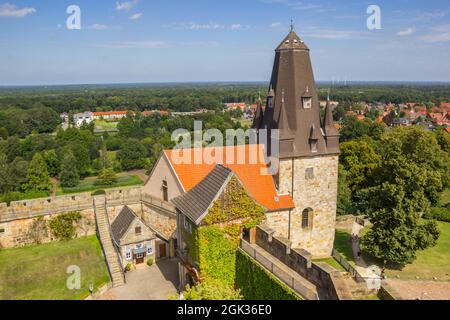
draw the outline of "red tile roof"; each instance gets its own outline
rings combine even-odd
[[[261,205],[270,211],[277,211],[291,209],[296,207],[290,195],[278,195],[272,176],[268,172],[268,167],[264,160],[255,161],[251,162],[250,155],[254,155],[258,153],[263,154],[263,145],[228,147],[187,149],[181,150],[166,150],[165,154],[176,174],[185,191],[188,192],[201,181],[215,168],[216,164],[220,164],[232,170],[244,185],[248,193],[252,197]],[[203,159],[205,154],[217,158],[217,161],[209,161],[213,163],[207,163],[202,160],[197,165],[194,160],[197,157]],[[238,154],[244,155],[245,159],[238,164]],[[233,158],[234,153],[234,161],[227,161],[228,157]],[[186,159],[186,163],[179,163],[181,159]],[[187,160],[192,158],[192,161]]]
[[[119,115],[125,115],[129,112],[127,111],[113,111],[111,112],[94,112],[93,115],[96,116],[102,116]]]

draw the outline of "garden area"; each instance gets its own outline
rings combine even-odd
[[[88,285],[93,284],[95,289],[109,282],[109,278],[99,242],[96,236],[90,236],[81,238],[20,248],[0,250],[0,300],[78,300],[86,298],[90,294]],[[78,266],[81,271],[81,290],[68,290],[66,283],[71,274],[66,273],[68,266]]]
[[[427,249],[418,251],[416,260],[413,263],[405,265],[402,269],[387,268],[386,271],[387,278],[415,280],[432,280],[436,278],[440,281],[450,281],[450,223],[442,222],[437,222],[439,230],[441,233],[436,245]],[[345,231],[340,230],[336,230],[335,249],[351,264],[355,265],[355,260],[353,256],[351,244],[351,235]],[[365,262],[369,265],[375,264],[381,266],[382,262],[367,253],[362,252],[362,256]],[[366,228],[363,233],[368,231]]]
[[[97,183],[98,179],[97,177],[89,177],[82,180],[74,187],[66,188],[59,186],[57,190],[57,195],[63,195],[79,193],[86,192],[94,192],[100,190],[114,188],[133,186],[139,186],[144,184],[141,178],[136,175],[118,175],[114,183],[113,184],[103,185]]]

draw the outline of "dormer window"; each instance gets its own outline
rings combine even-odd
[[[308,97],[302,97],[302,104],[304,109],[311,109],[312,107],[312,98]]]
[[[318,152],[317,141],[318,140],[312,140],[310,144],[311,146],[311,151],[312,153],[316,153]]]
[[[309,86],[307,86],[304,93],[303,94],[301,100],[302,98],[302,105],[304,109],[311,109],[312,107],[312,96],[309,89]]]

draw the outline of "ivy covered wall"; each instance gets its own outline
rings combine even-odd
[[[196,263],[203,281],[217,281],[229,288],[238,288],[246,299],[269,299],[290,300],[300,298],[286,286],[238,251],[241,233],[243,229],[250,229],[261,223],[265,218],[265,211],[248,194],[237,178],[233,177],[229,182],[224,191],[213,205],[199,227],[192,226],[192,233],[187,232],[183,227],[182,231],[183,237],[188,246],[188,254]]]
[[[301,298],[282,282],[276,278],[248,256],[240,251],[237,251],[236,256],[236,286],[239,288],[242,295],[246,300],[301,300]]]

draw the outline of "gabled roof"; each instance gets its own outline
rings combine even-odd
[[[219,164],[231,170],[240,180],[250,196],[257,202],[269,211],[277,211],[295,208],[291,195],[278,195],[272,176],[268,170],[268,166],[264,160],[254,154],[264,155],[264,147],[261,145],[245,145],[243,146],[217,147],[177,150],[165,150],[164,155],[168,160],[183,189],[188,192],[198,184]],[[212,155],[217,158],[212,160],[210,164],[204,161],[206,155]],[[246,155],[242,162],[238,162],[238,154]],[[200,157],[202,161],[194,161],[196,155]],[[192,161],[181,162],[179,158],[188,159]],[[226,161],[228,156],[233,161]],[[249,161],[255,157],[256,161]]]
[[[188,192],[172,200],[172,201],[181,212],[198,225],[201,221],[200,219],[206,214],[210,207],[220,194],[233,174],[231,170],[220,165],[217,165],[204,179]]]
[[[124,207],[111,225],[112,234],[115,242],[120,244],[120,241],[128,230],[136,217],[136,216],[133,212],[128,206],[124,206]]]

